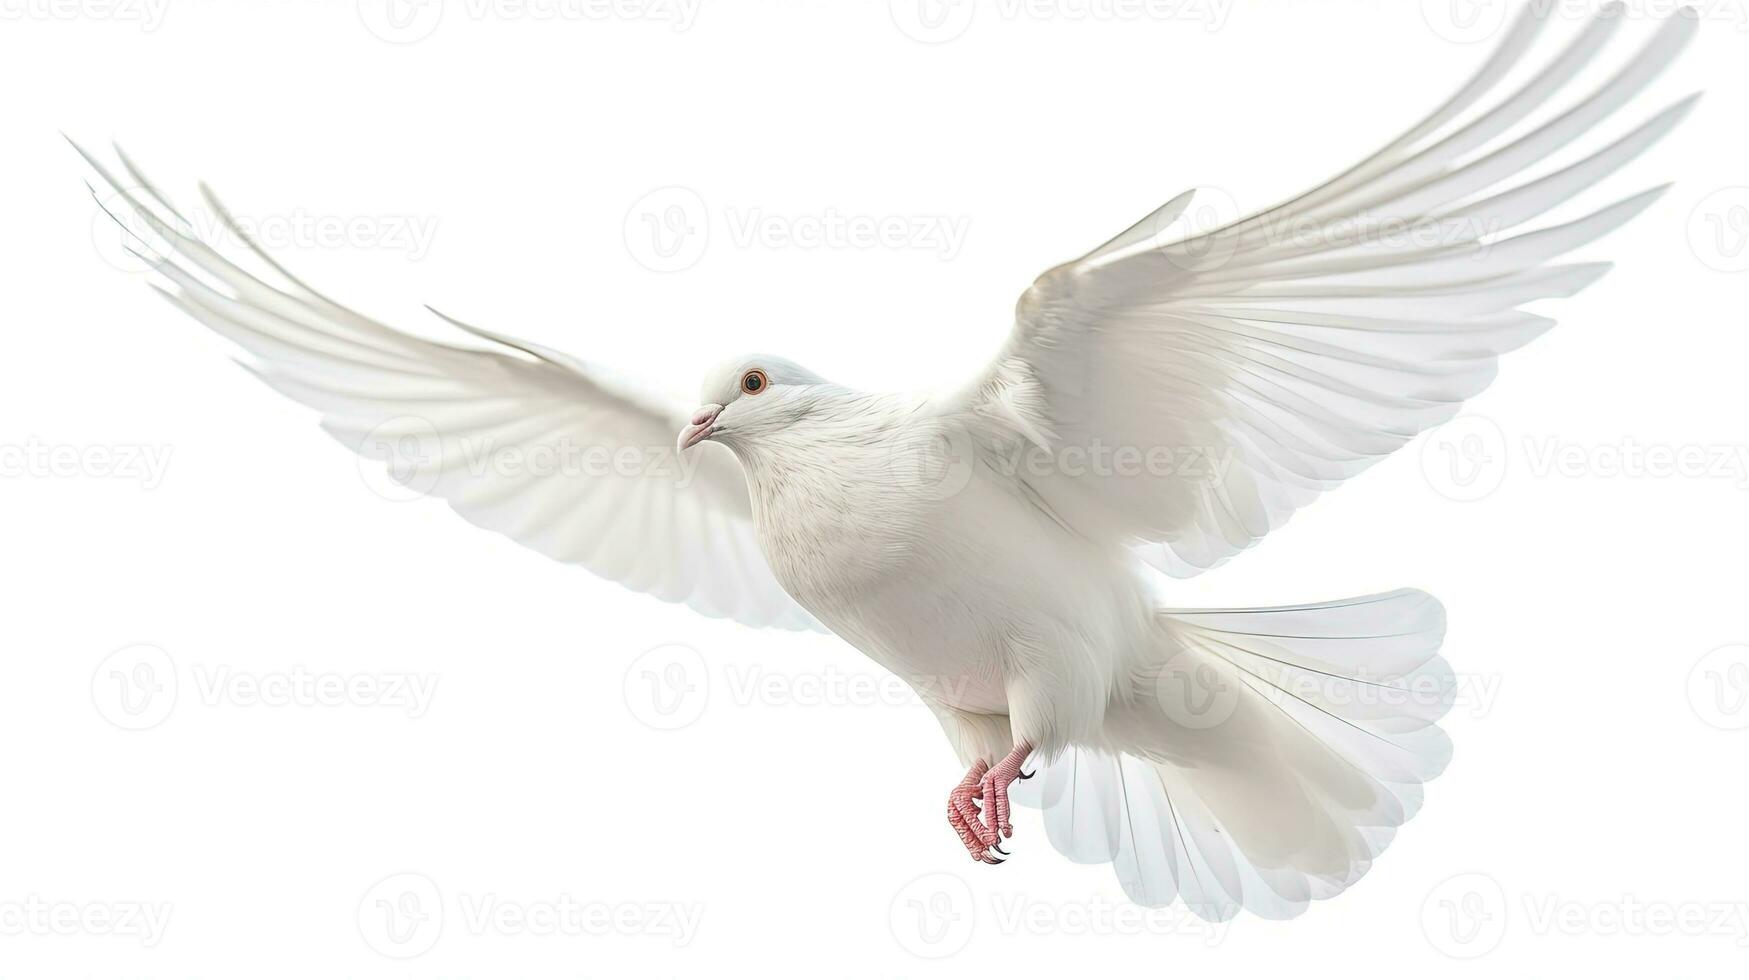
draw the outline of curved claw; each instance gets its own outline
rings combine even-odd
[[[999,844],[995,845],[991,845],[992,849],[998,853],[1009,857],[1009,852],[1003,850]]]
[[[1036,774],[1032,772],[1021,771],[1017,778],[1024,780],[1032,778]]]
[[[1005,863],[1005,859],[1001,858],[996,858],[986,857],[984,863],[992,865],[1000,865]]]

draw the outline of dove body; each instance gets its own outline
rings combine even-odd
[[[759,542],[781,586],[809,612],[880,665],[905,679],[935,709],[993,716],[987,727],[1007,746],[1024,738],[1048,752],[1070,742],[1096,741],[1117,676],[1138,659],[1113,652],[1146,650],[1162,641],[1151,615],[1154,604],[1132,558],[1121,549],[1093,544],[1052,519],[1014,482],[971,454],[954,457],[963,429],[932,400],[918,396],[862,393],[823,383],[787,385],[774,379],[767,393],[734,397],[719,417],[727,424],[715,439],[731,447],[746,470]]]

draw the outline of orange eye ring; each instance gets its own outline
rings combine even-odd
[[[763,370],[753,369],[744,374],[740,381],[740,388],[743,393],[750,395],[756,395],[765,391],[769,386],[769,378]]]

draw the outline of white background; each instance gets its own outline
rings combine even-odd
[[[153,296],[94,209],[60,129],[102,151],[114,137],[184,204],[205,178],[307,279],[392,323],[434,330],[420,303],[647,377],[690,399],[707,364],[745,350],[780,351],[841,382],[867,387],[953,384],[990,356],[1026,283],[1194,184],[1255,208],[1330,176],[1434,106],[1483,59],[1506,7],[1488,2],[1203,3],[949,6],[931,29],[908,3],[758,0],[558,15],[550,5],[415,5],[399,30],[378,3],[4,0],[0,52],[10,135],[1,199],[7,350],[0,362],[0,598],[6,613],[0,724],[9,776],[0,871],[0,977],[511,977],[712,975],[733,965],[767,975],[1268,975],[1271,969],[1433,978],[1477,973],[1721,976],[1749,959],[1749,877],[1742,836],[1749,660],[1743,560],[1749,527],[1749,394],[1742,382],[1749,229],[1749,36],[1741,3],[1710,3],[1695,47],[1612,131],[1700,87],[1710,95],[1673,138],[1586,198],[1593,207],[1667,179],[1677,186],[1639,220],[1585,253],[1620,263],[1597,287],[1553,307],[1563,326],[1505,362],[1499,382],[1456,421],[1310,508],[1250,554],[1174,590],[1185,605],[1270,605],[1417,585],[1444,599],[1464,695],[1449,720],[1457,758],[1365,881],[1293,922],[1200,923],[1127,909],[1109,869],[1066,864],[1025,811],[1006,867],[973,866],[941,817],[958,769],[931,716],[838,639],[742,630],[623,590],[469,527],[436,502],[390,503],[309,417],[226,362],[227,346]],[[335,703],[262,703],[250,687],[303,677],[349,678],[362,687]],[[897,222],[894,242],[859,245],[827,228],[846,220]],[[1548,44],[1578,29],[1578,2],[1555,5]],[[569,899],[587,914],[549,929],[542,913]],[[436,686],[415,706],[390,687],[407,679]],[[1619,57],[1650,25],[1637,15],[1610,52]]]

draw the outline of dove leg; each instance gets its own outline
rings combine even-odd
[[[1017,778],[1030,777],[1030,773],[1022,774],[1022,767],[1034,748],[1030,741],[1024,740],[1014,746],[1007,756],[984,773],[980,781],[980,796],[983,802],[983,813],[986,831],[1002,838],[1012,837],[1011,811],[1008,791],[1009,787]]]

